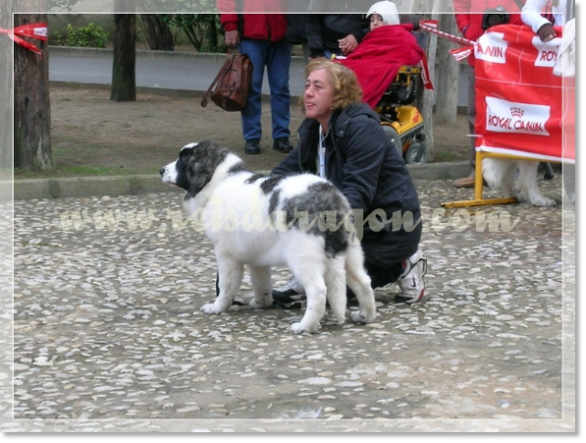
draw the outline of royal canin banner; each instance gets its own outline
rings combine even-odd
[[[491,28],[475,44],[475,79],[477,113],[475,131],[477,135],[476,149],[481,151],[512,155],[543,160],[575,162],[575,86],[574,79],[563,78],[552,74],[562,37],[556,38],[544,44],[529,27],[516,25],[502,25]],[[557,34],[561,36],[562,28],[556,28]]]

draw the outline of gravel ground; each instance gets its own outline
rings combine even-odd
[[[211,243],[190,226],[180,211],[181,194],[171,193],[137,196],[15,201],[14,298],[14,401],[3,401],[1,432],[36,431],[184,432],[202,430],[217,432],[340,431],[528,431],[574,432],[575,428],[574,319],[574,210],[562,208],[561,180],[558,173],[553,181],[540,182],[546,193],[561,204],[554,208],[536,208],[523,204],[447,211],[440,203],[471,198],[472,190],[454,189],[451,182],[416,180],[426,222],[421,249],[428,255],[427,295],[423,302],[411,306],[393,302],[396,287],[376,291],[379,318],[371,325],[337,325],[325,318],[319,335],[293,335],[288,328],[302,315],[300,310],[269,309],[261,312],[243,305],[219,316],[205,316],[199,308],[214,297],[215,265]],[[272,277],[276,286],[286,281],[289,272],[278,268]],[[240,296],[245,299],[251,295],[247,273]],[[499,225],[482,224],[489,212]],[[0,379],[10,380],[11,374],[0,373]]]

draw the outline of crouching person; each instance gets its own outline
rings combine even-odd
[[[321,57],[309,63],[306,69],[306,82],[301,104],[306,117],[298,131],[299,142],[296,148],[272,171],[273,175],[307,172],[317,174],[330,180],[343,192],[354,212],[367,220],[384,211],[388,223],[384,226],[376,225],[373,229],[368,222],[362,227],[357,225],[357,232],[362,231],[361,243],[365,256],[364,266],[371,279],[373,289],[397,282],[403,291],[395,299],[409,304],[420,301],[425,295],[424,276],[427,270],[427,262],[424,254],[418,251],[422,230],[420,207],[417,193],[406,166],[398,151],[380,125],[380,118],[368,105],[362,102],[362,92],[354,71]],[[277,305],[288,306],[304,298],[303,288],[292,278],[284,287],[273,289],[273,297]]]

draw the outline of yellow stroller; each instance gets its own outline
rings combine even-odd
[[[422,68],[418,66],[402,66],[390,86],[374,109],[380,115],[382,127],[392,140],[407,164],[422,164],[428,161],[427,151],[425,143],[425,135],[423,131],[425,123],[421,114],[413,104],[417,96]]]

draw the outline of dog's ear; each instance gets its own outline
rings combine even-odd
[[[192,197],[195,197],[211,180],[213,172],[201,167],[201,163],[196,162],[188,168],[188,172],[189,192]]]
[[[189,185],[189,192],[192,197],[198,193],[210,182],[215,171],[225,158],[229,151],[220,147],[214,143],[206,140],[186,149],[185,147],[182,152],[189,150],[189,152],[184,159],[187,166],[186,168]]]
[[[187,160],[192,154],[197,144],[191,144],[185,146],[180,150],[179,155],[179,159],[185,161],[187,164]]]

